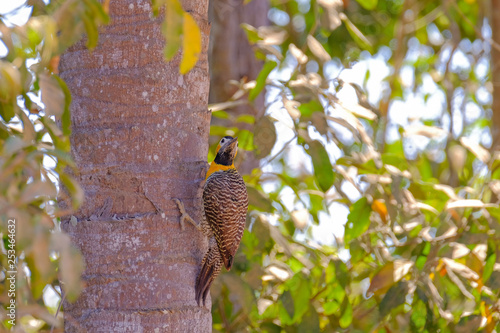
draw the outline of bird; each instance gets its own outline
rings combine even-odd
[[[216,155],[207,172],[203,189],[202,202],[203,211],[201,223],[196,223],[186,212],[182,203],[179,199],[174,198],[181,213],[181,229],[186,219],[209,238],[209,247],[201,263],[202,268],[196,279],[195,290],[195,298],[199,307],[201,301],[204,305],[212,283],[219,274],[223,266],[229,271],[233,265],[233,261],[244,231],[248,206],[248,196],[246,186],[243,179],[234,166],[234,162],[238,149],[238,139],[230,136],[225,136],[220,141],[216,149]]]

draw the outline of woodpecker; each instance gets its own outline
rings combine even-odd
[[[237,139],[230,136],[225,136],[220,141],[216,149],[216,155],[207,172],[203,192],[203,221],[198,225],[185,211],[183,204],[180,200],[174,199],[178,206],[181,213],[181,229],[185,220],[189,221],[209,238],[209,248],[202,261],[202,267],[196,281],[195,290],[195,297],[199,306],[202,300],[204,304],[212,283],[220,272],[223,265],[229,271],[233,264],[233,260],[240,243],[244,230],[248,206],[248,197],[245,184],[241,176],[237,171],[234,165],[234,159],[237,154],[238,144]]]

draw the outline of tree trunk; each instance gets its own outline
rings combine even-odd
[[[256,59],[252,48],[249,44],[244,30],[239,26],[244,22],[256,27],[268,25],[267,12],[269,8],[268,0],[254,0],[245,5],[242,0],[210,0],[210,19],[212,24],[210,50],[211,82],[209,103],[225,102],[233,95],[236,89],[228,83],[229,79],[238,81],[246,76],[248,80],[255,80],[262,67],[262,61]],[[238,113],[253,114],[263,113],[264,95],[262,93],[256,103],[256,110],[250,110],[250,106],[242,106],[234,108]]]
[[[249,44],[244,30],[239,26],[244,22],[256,27],[268,25],[267,13],[269,8],[269,0],[254,0],[244,5],[244,0],[210,0],[210,19],[212,27],[211,31],[209,56],[211,81],[209,103],[218,103],[227,101],[235,92],[237,88],[229,83],[230,80],[239,81],[245,77],[248,81],[255,80],[262,69],[263,62],[255,58],[252,48]],[[252,105],[242,105],[231,109],[230,114],[234,116],[245,114],[253,115],[257,119],[265,113],[265,94],[261,92]],[[239,159],[246,161],[238,166],[238,170],[245,175],[249,173],[259,164],[253,153],[240,150],[239,154],[244,157]],[[245,123],[236,123],[232,120],[213,118],[213,124],[228,127],[236,126],[242,129],[253,130],[253,126]],[[216,142],[221,138],[215,138]]]
[[[496,46],[491,48],[491,66],[493,89],[493,98],[492,109],[493,113],[492,120],[492,140],[493,138],[492,150],[500,150],[500,51],[497,49],[500,44],[500,0],[492,0],[491,5],[492,6],[491,11],[492,15],[491,19],[492,31],[492,38]]]
[[[164,38],[160,31],[161,19],[152,19],[150,0],[131,1],[117,0],[110,3],[111,24],[101,31],[99,46],[90,54],[81,43],[70,49],[61,59],[60,70],[72,93],[72,154],[79,170],[78,179],[85,193],[85,202],[75,216],[77,221],[69,219],[62,224],[84,256],[86,268],[82,278],[86,286],[76,303],[65,303],[65,332],[212,332],[210,304],[206,307],[196,306],[194,287],[201,260],[207,248],[206,240],[194,227],[188,226],[182,232],[179,225],[179,213],[172,198],[181,198],[192,216],[200,219],[199,194],[198,187],[204,176],[209,136],[210,114],[207,110],[209,83],[207,54],[209,30],[207,19],[208,0],[183,0],[183,8],[192,14],[201,28],[203,48],[200,60],[194,69],[185,76],[178,74],[179,56],[167,64],[163,58]]]

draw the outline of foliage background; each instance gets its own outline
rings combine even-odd
[[[83,266],[80,254],[71,245],[69,237],[60,231],[59,218],[71,212],[72,207],[64,208],[57,205],[56,196],[70,196],[73,209],[83,201],[83,193],[71,175],[74,165],[69,155],[70,116],[69,111],[71,97],[66,85],[57,74],[58,56],[87,33],[87,45],[90,49],[96,46],[98,26],[107,22],[109,18],[100,3],[94,0],[79,1],[54,1],[47,4],[40,1],[29,2],[32,11],[25,25],[17,26],[8,21],[10,16],[25,9],[25,3],[7,15],[2,15],[0,25],[1,40],[5,51],[0,60],[0,208],[2,241],[0,303],[6,306],[10,300],[8,296],[7,272],[12,270],[8,264],[6,250],[11,249],[7,231],[8,219],[16,219],[16,235],[17,274],[16,283],[17,327],[23,331],[33,331],[45,326],[59,326],[62,318],[56,318],[57,307],[46,306],[43,295],[60,295],[62,282],[68,300],[75,300],[81,288],[80,276]],[[3,305],[0,314],[3,328],[11,328]],[[63,186],[67,191],[60,191]]]
[[[253,153],[260,166],[246,175],[251,207],[246,230],[232,272],[221,275],[212,288],[214,331],[314,332],[329,331],[370,332],[462,332],[498,330],[500,267],[497,262],[500,183],[500,156],[493,148],[492,121],[494,117],[491,52],[496,48],[487,14],[494,11],[493,2],[468,0],[450,1],[331,0],[311,1],[271,1],[268,16],[273,24],[261,27],[243,26],[258,58],[265,62],[257,80],[234,82],[235,92],[229,102],[210,105],[214,117],[228,119],[233,125],[211,127],[212,136],[238,135],[241,149]],[[81,262],[66,235],[59,230],[58,217],[69,213],[56,205],[56,195],[67,195],[58,186],[63,184],[76,207],[84,198],[69,171],[69,92],[57,73],[58,55],[86,33],[88,48],[96,46],[98,25],[108,22],[106,2],[71,1],[27,2],[34,9],[26,25],[12,26],[3,15],[0,36],[8,51],[0,60],[0,154],[0,209],[4,250],[7,245],[6,220],[14,216],[19,223],[17,231],[18,271],[18,310],[25,330],[35,330],[61,324],[54,317],[57,307],[48,306],[43,293],[60,293],[60,281],[64,282],[67,298],[78,297]],[[186,24],[192,32],[192,21],[186,17],[176,1],[156,1],[156,9],[170,6],[174,24],[163,26],[167,41],[166,58],[174,55],[180,47],[191,57],[180,70],[185,72],[196,59],[196,35],[183,39],[178,38]],[[243,103],[252,105],[262,91],[266,92],[265,116],[233,115],[232,108]],[[3,279],[0,303],[7,302]],[[2,268],[7,267],[6,256],[2,256]],[[336,233],[331,237],[324,237],[326,232]],[[340,218],[348,211],[347,221]]]
[[[256,119],[253,131],[212,127],[213,135],[236,134],[242,142],[241,148],[255,151],[261,166],[246,176],[252,209],[235,271],[222,276],[213,291],[214,329],[221,331],[255,330],[271,332],[332,331],[367,332],[469,332],[481,330],[491,332],[498,328],[498,276],[497,251],[499,162],[490,129],[492,116],[491,49],[499,47],[492,39],[487,13],[493,10],[489,2],[461,1],[271,1],[269,17],[274,24],[264,27],[243,26],[258,57],[266,61],[255,83],[241,84],[239,93],[248,91],[248,103],[252,101],[261,89],[267,88],[266,118]],[[231,117],[231,112],[213,112],[214,117]],[[253,122],[251,118],[240,116],[235,122]],[[277,129],[277,142],[272,151],[275,136],[270,123]],[[348,209],[347,220],[341,218]]]

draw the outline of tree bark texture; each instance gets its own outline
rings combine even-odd
[[[190,225],[182,232],[179,225],[179,212],[172,198],[181,198],[192,217],[200,219],[199,186],[205,174],[210,118],[207,108],[209,81],[207,52],[209,35],[208,0],[184,0],[183,7],[195,18],[202,32],[202,55],[196,67],[185,76],[179,74],[180,55],[167,64],[163,57],[164,38],[160,29],[162,18],[152,18],[150,0],[115,0],[110,3],[111,24],[101,30],[99,46],[92,52],[87,51],[82,41],[61,57],[60,72],[72,92],[72,155],[79,169],[78,179],[85,193],[85,203],[75,215],[77,221],[65,220],[62,224],[84,256],[86,268],[82,278],[86,286],[76,303],[64,303],[66,332],[212,332],[210,304],[202,308],[196,305],[194,287],[201,260],[208,247],[203,235]]]
[[[491,66],[493,89],[493,98],[492,109],[493,113],[492,120],[492,138],[493,140],[492,149],[500,150],[500,51],[495,47],[491,47]],[[491,12],[492,38],[496,45],[500,45],[500,0],[492,0],[491,5]]]
[[[256,27],[268,25],[267,13],[269,8],[269,0],[254,0],[247,4],[242,0],[210,0],[210,11],[209,15],[211,24],[210,47],[209,53],[210,73],[211,78],[209,103],[218,103],[228,101],[238,88],[228,82],[232,80],[239,81],[244,78],[248,81],[255,80],[262,69],[263,62],[256,59],[252,47],[249,43],[244,30],[239,26],[244,22]],[[252,105],[242,105],[229,109],[230,114],[234,116],[245,114],[253,115],[257,119],[265,113],[265,93],[261,93],[256,99]],[[253,153],[240,150],[239,154],[243,156],[244,163],[238,165],[238,170],[244,174],[249,173],[258,166],[258,162]],[[233,120],[216,118],[212,119],[213,124],[227,127],[236,126],[242,129],[253,130],[253,126],[246,123],[235,124]],[[215,142],[221,138],[214,138]]]

